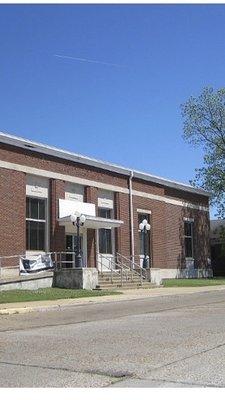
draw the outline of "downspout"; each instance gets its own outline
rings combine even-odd
[[[129,179],[129,196],[130,214],[130,220],[131,238],[131,253],[132,265],[134,268],[134,225],[133,208],[133,195],[132,186],[133,172],[131,169]]]

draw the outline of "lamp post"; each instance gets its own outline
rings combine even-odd
[[[80,268],[82,268],[83,265],[81,251],[80,232],[80,227],[84,225],[86,219],[85,215],[78,213],[74,213],[76,214],[72,214],[70,218],[74,226],[76,225],[77,229],[77,247],[75,255],[75,267]]]
[[[139,225],[139,228],[142,233],[143,237],[144,251],[143,268],[147,268],[148,266],[148,260],[146,252],[147,254],[146,242],[147,232],[150,231],[150,225],[147,220],[148,219],[144,219]]]

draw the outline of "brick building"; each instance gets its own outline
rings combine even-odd
[[[217,220],[211,220],[210,223],[210,239],[211,251],[211,255],[213,274],[215,276],[225,276],[225,219],[221,219]]]
[[[147,235],[147,249],[152,273],[159,270],[162,277],[171,277],[187,276],[191,271],[197,275],[200,270],[208,275],[209,241],[209,193],[186,185],[90,158],[0,132],[0,256],[20,254],[32,255],[52,251],[64,251],[73,249],[76,243],[76,232],[68,217],[71,212],[80,211],[87,216],[85,224],[81,231],[82,239],[82,250],[85,264],[89,267],[99,267],[99,255],[104,254],[109,259],[119,253],[127,257],[131,257],[140,263],[143,258],[143,236],[139,230],[139,223],[146,218],[152,227]]]

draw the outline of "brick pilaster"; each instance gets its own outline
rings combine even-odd
[[[121,219],[120,212],[120,193],[116,192],[114,194],[114,218],[119,220]],[[117,252],[121,253],[121,227],[117,228],[115,228],[115,252]]]
[[[96,267],[96,249],[96,233],[94,229],[87,229],[87,266],[90,267]],[[97,213],[98,193],[98,189],[94,187],[86,187],[85,190],[85,201],[89,203],[94,203],[96,207],[96,213]]]
[[[59,225],[58,221],[59,211],[59,199],[65,199],[65,182],[60,180],[51,179],[50,182],[50,197],[49,195],[50,201],[50,247],[51,251],[65,251],[65,227]]]
[[[0,171],[0,225],[0,256],[23,255],[26,251],[26,173],[15,171],[1,168]],[[13,261],[9,259],[9,263],[12,263]]]

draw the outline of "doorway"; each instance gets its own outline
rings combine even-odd
[[[69,254],[72,252],[77,252],[77,235],[71,234],[67,234],[66,237],[66,252],[67,252],[66,256],[67,266],[68,268],[72,268],[73,266],[73,254]],[[83,261],[83,266],[86,266],[86,261],[84,251],[83,240],[83,236],[81,233],[80,237],[80,241],[81,253]],[[71,262],[71,263],[69,262],[70,260]]]

